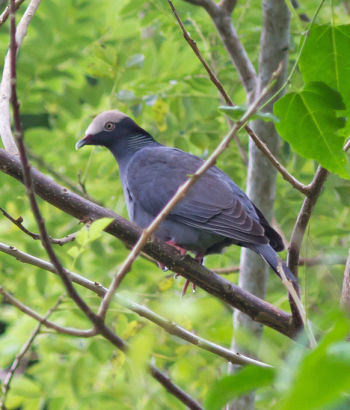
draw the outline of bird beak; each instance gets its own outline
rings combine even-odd
[[[81,140],[76,143],[75,148],[77,150],[85,145],[88,145],[89,144],[89,140],[91,136],[92,135],[87,135],[86,137]]]

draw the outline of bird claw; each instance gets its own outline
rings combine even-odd
[[[165,266],[165,265],[160,262],[157,262],[157,266],[164,272],[166,272],[170,269],[169,268]]]

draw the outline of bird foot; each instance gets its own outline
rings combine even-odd
[[[163,272],[167,272],[169,269],[169,268],[160,262],[157,261],[157,265]]]
[[[181,297],[183,297],[185,295],[190,282],[187,278],[184,285],[184,286],[181,293]],[[202,254],[198,254],[195,256],[195,260],[199,262],[198,263],[202,264],[204,259],[204,255]],[[196,284],[194,283],[192,283],[192,288],[193,294],[196,290]],[[176,277],[179,275],[177,274],[174,276]]]
[[[178,250],[181,255],[185,255],[187,251],[183,248],[175,243],[174,241],[170,240],[166,242],[167,244],[172,246],[176,249]]]
[[[166,242],[166,243],[172,246],[178,250],[181,255],[185,255],[187,251],[183,248],[178,245],[173,241],[170,240]],[[157,262],[157,266],[164,272],[168,271],[170,269],[164,265],[160,262]]]

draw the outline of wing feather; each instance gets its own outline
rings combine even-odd
[[[189,191],[187,195],[176,205],[169,215],[168,218],[188,226],[211,232],[231,239],[240,243],[257,244],[264,244],[268,242],[264,229],[252,204],[243,192],[231,181],[229,177],[217,168],[213,167],[204,174]],[[135,199],[149,214],[156,216],[171,198],[182,183],[202,165],[203,161],[193,155],[171,148],[160,146],[140,150],[133,158],[127,169],[127,186]]]

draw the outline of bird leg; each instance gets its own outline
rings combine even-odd
[[[204,259],[204,254],[197,253],[195,257],[195,259],[198,263],[202,264]],[[190,281],[187,279],[186,279],[181,295],[182,298],[185,294],[189,285]],[[196,290],[196,284],[194,283],[192,283],[192,291],[195,292]]]
[[[174,241],[170,240],[166,242],[167,244],[172,246],[176,249],[178,250],[181,255],[185,255],[187,251],[183,248],[176,244]],[[164,272],[168,271],[168,269],[165,265],[160,262],[157,262],[158,267],[164,271]]]

